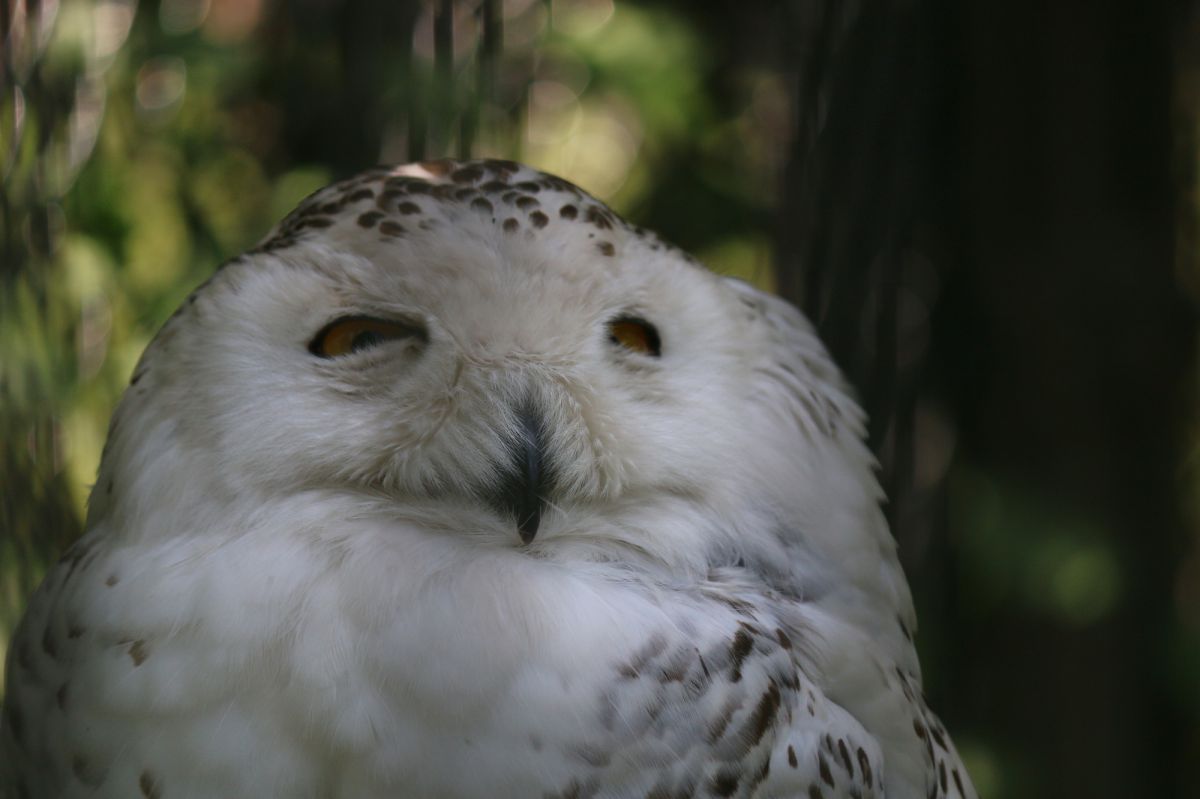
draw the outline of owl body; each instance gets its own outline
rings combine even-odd
[[[863,417],[806,321],[785,303],[713,274],[564,181],[509,162],[429,163],[367,173],[311,196],[254,251],[231,262],[191,296],[150,345],[114,418],[82,538],[46,578],[11,644],[0,745],[0,796],[291,797],[910,797],[975,795],[944,730],[925,705],[911,636],[916,622],[862,439]]]

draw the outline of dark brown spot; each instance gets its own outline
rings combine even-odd
[[[71,765],[72,771],[76,778],[83,782],[87,782],[87,763],[85,759],[82,755],[76,754],[72,758]]]
[[[776,631],[777,640],[784,649],[791,649],[792,645],[790,638],[783,629],[779,628]]]
[[[542,175],[538,181],[541,186],[546,189],[550,189],[568,191],[575,188],[566,181],[555,176],[547,175]]]
[[[611,229],[613,227],[611,219],[611,215],[599,206],[591,206],[587,209],[586,216],[586,221],[603,230]]]
[[[68,639],[74,640],[80,638],[86,631],[84,627],[77,622],[71,622],[68,624],[67,635]]]
[[[294,246],[298,242],[294,236],[281,235],[273,238],[261,245],[256,251],[267,252],[272,252]]]
[[[42,648],[45,653],[52,658],[57,657],[57,645],[53,638],[53,633],[50,625],[47,624],[42,637]]]
[[[927,733],[925,727],[919,719],[914,718],[913,723],[913,728],[918,738],[924,739]]]
[[[744,629],[739,629],[733,639],[730,649],[730,655],[732,659],[732,674],[731,678],[733,682],[740,682],[742,675],[741,669],[743,664],[753,647],[753,640],[748,632]]]
[[[944,761],[938,763],[939,780],[939,784],[943,793],[945,793],[947,789],[947,775]]]
[[[754,606],[750,603],[746,601],[717,590],[704,591],[706,597],[726,605],[736,612],[753,617]]]
[[[534,211],[529,218],[534,227],[540,229],[546,227],[549,221],[549,219],[546,214],[541,211]]]
[[[772,681],[771,685],[761,698],[747,724],[748,742],[752,745],[756,745],[762,738],[770,727],[780,706],[781,700],[781,694],[777,685]]]
[[[664,708],[664,702],[662,701],[662,697],[656,697],[646,708],[648,721],[652,724],[658,720]]]
[[[404,232],[404,228],[399,224],[390,220],[382,222],[379,226],[379,232],[387,236],[396,236],[400,235]]]
[[[733,715],[740,706],[739,700],[735,698],[727,699],[720,713],[709,725],[709,741],[713,743],[717,742],[723,735],[728,726]]]
[[[561,207],[559,213],[562,218],[570,220],[576,219],[578,215],[578,209],[573,204],[568,204]]]
[[[147,770],[142,772],[139,778],[139,786],[142,796],[148,799],[161,799],[162,795],[161,787],[156,777],[149,771]]]
[[[819,773],[821,780],[831,788],[835,786],[834,778],[828,763],[822,753],[818,751],[818,761]]]
[[[471,201],[471,207],[477,209],[490,213],[494,210],[492,203],[487,199],[483,197],[479,197]]]
[[[516,184],[514,187],[522,191],[533,193],[540,191],[541,187],[538,183],[531,181],[523,181]]]
[[[608,765],[611,761],[612,753],[605,749],[595,746],[582,745],[574,748],[573,754],[593,767],[602,768]]]
[[[965,790],[959,774],[956,767],[950,772],[958,793],[962,796],[966,796]]]
[[[296,230],[311,228],[328,228],[334,224],[334,220],[327,217],[306,217],[295,225]]]
[[[859,747],[857,750],[857,755],[858,763],[863,775],[863,780],[867,787],[872,787],[872,769],[867,755],[863,748]]]
[[[610,257],[614,255],[615,251],[614,245],[610,242],[602,241],[597,243],[597,249],[604,255]]]
[[[405,201],[398,204],[397,209],[398,212],[404,215],[410,215],[420,213],[422,209],[420,205],[411,201]]]
[[[523,210],[526,210],[537,207],[540,205],[539,201],[534,197],[523,195],[516,200],[517,207]]]
[[[504,193],[501,197],[501,201],[508,204],[512,204],[519,195],[517,191],[513,190],[509,190]]]
[[[942,733],[939,730],[935,724],[931,724],[929,728],[930,733],[935,743],[942,749],[948,751],[948,747]]]
[[[761,768],[751,778],[749,786],[751,795],[755,795],[752,789],[756,788],[760,784],[765,781],[770,771],[771,759],[769,753],[763,760]]]
[[[731,796],[737,791],[740,775],[738,772],[730,770],[723,770],[714,777],[711,784],[711,790],[716,796],[725,797]]]
[[[135,667],[140,666],[147,659],[149,654],[145,641],[140,639],[132,642],[129,646],[128,654],[133,662]]]
[[[106,494],[111,496],[113,492],[114,486],[114,482],[111,478],[107,483],[106,490]]]
[[[347,196],[343,201],[348,204],[374,198],[374,191],[368,188],[362,188]]]
[[[789,744],[787,750],[787,758],[790,767],[794,769],[798,767],[798,760],[793,746]]]
[[[843,764],[847,772],[853,777],[854,773],[853,761],[852,760],[848,748],[843,739],[839,738],[837,742],[838,750],[843,762]]]
[[[119,583],[119,577],[115,574],[110,574],[105,581],[105,585],[109,587],[113,587]]]
[[[471,184],[484,176],[484,171],[478,167],[463,167],[460,169],[456,169],[450,175],[450,179],[458,184]]]
[[[507,183],[499,180],[493,180],[480,185],[479,190],[490,193],[494,193],[508,189],[509,187]]]
[[[908,628],[903,619],[897,616],[897,620],[902,634],[909,642],[913,641],[912,633]]]
[[[357,219],[357,224],[362,227],[367,228],[372,228],[383,216],[383,214],[377,211],[371,211],[361,214]]]
[[[55,695],[57,704],[60,710],[66,711],[67,692],[68,683],[64,682],[57,690]]]
[[[445,175],[456,166],[456,162],[451,159],[443,159],[423,161],[419,164],[425,171],[434,176],[440,177]]]
[[[410,194],[430,194],[432,190],[430,184],[423,182],[406,182],[405,187]]]
[[[69,581],[76,571],[86,559],[89,563],[92,556],[92,545],[87,545],[77,542],[64,555],[58,563],[68,565],[67,571],[63,578],[63,584]]]
[[[766,635],[765,631],[760,627],[750,622],[744,621],[739,621],[738,624],[754,636],[762,637]]]
[[[505,159],[481,159],[480,164],[484,167],[507,178],[511,174],[520,170],[521,166],[517,162]]]
[[[509,218],[505,219],[502,225],[504,231],[509,233],[514,232],[519,228],[519,223],[517,219],[510,216]]]
[[[823,799],[823,794],[820,788],[816,784],[811,784],[808,790],[808,795],[809,799]]]

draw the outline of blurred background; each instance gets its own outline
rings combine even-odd
[[[928,697],[955,736],[983,797],[1196,797],[1200,742],[1200,484],[1197,401],[1200,25],[1195,3],[790,0],[768,3],[699,3],[686,0],[289,0],[0,0],[0,504],[0,650],[41,574],[78,533],[109,417],[148,339],[188,292],[318,186],[377,163],[463,154],[512,157],[565,176],[707,262],[794,300],[812,317],[868,407],[894,531],[918,602]]]

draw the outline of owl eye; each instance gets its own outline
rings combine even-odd
[[[637,353],[658,358],[661,354],[661,341],[657,329],[650,323],[640,318],[627,316],[618,318],[610,322],[608,326],[609,340],[615,344]]]
[[[417,325],[366,317],[353,316],[340,318],[328,324],[317,334],[309,345],[309,350],[312,354],[325,358],[334,358],[368,349],[389,340],[412,338],[426,340],[427,336],[424,330]]]

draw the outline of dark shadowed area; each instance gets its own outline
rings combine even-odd
[[[746,4],[653,0],[296,0],[0,0],[0,650],[40,576],[79,532],[110,415],[144,346],[177,304],[221,262],[253,244],[300,199],[319,186],[375,164],[446,155],[511,157],[566,177],[717,269],[779,292],[806,309],[869,410],[893,527],[918,604],[927,690],[985,797],[1192,797],[1200,747],[1200,488],[1196,383],[1200,258],[1196,170],[1200,149],[1200,11],[1193,2],[1089,3],[809,0]]]

